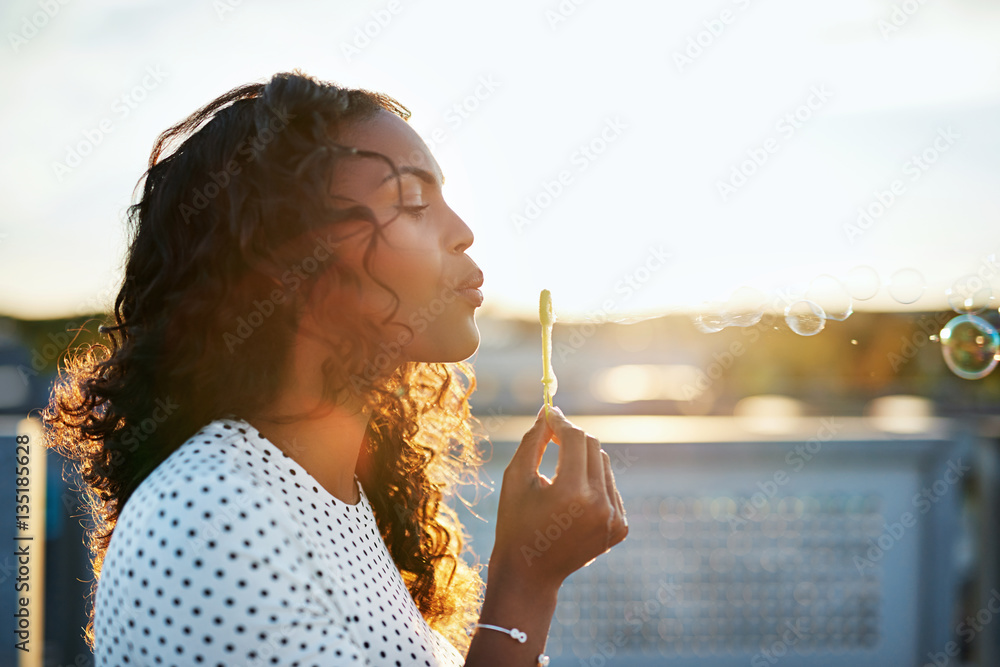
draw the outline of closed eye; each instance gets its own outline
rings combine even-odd
[[[424,205],[414,206],[398,206],[397,208],[404,213],[416,219],[421,219],[424,215],[425,210],[429,207],[429,203]]]

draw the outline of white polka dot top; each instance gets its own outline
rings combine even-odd
[[[329,494],[299,465],[241,419],[223,419],[212,422],[187,441],[144,480],[123,508],[105,557],[95,599],[95,656],[97,666],[162,665],[333,667],[344,665],[450,667],[464,664],[463,656],[423,619],[381,537],[371,507],[356,477],[361,501],[353,506]]]

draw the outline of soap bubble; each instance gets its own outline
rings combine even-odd
[[[975,315],[965,314],[954,318],[945,325],[940,334],[943,357],[947,365],[956,375],[965,379],[979,379],[988,375],[996,366],[1000,358],[1000,334],[985,320]]]
[[[826,319],[825,313],[820,305],[808,300],[801,300],[789,305],[785,311],[785,320],[789,327],[796,333],[803,336],[811,336],[817,334],[824,328]]]
[[[728,324],[722,304],[715,302],[704,303],[697,314],[693,316],[693,323],[698,330],[704,333],[713,333],[718,332],[725,328]]]
[[[845,285],[849,293],[853,299],[861,301],[873,298],[878,292],[880,285],[879,277],[876,271],[870,266],[856,266],[848,272],[845,281]]]
[[[974,274],[969,274],[958,279],[946,292],[950,307],[955,311],[961,314],[973,314],[980,313],[988,307],[993,299],[992,289],[988,282],[984,280],[979,276]]]
[[[835,276],[824,274],[813,280],[805,294],[805,299],[818,305],[823,309],[826,319],[841,321],[845,320],[853,313],[853,303],[852,298],[846,287]]]
[[[900,269],[891,276],[888,289],[891,296],[898,302],[902,304],[912,304],[919,300],[923,294],[926,286],[924,279],[921,273],[914,269]]]
[[[762,318],[766,301],[766,297],[761,291],[751,287],[743,286],[736,290],[729,298],[725,306],[725,320],[728,324],[739,327],[748,327],[757,324]]]

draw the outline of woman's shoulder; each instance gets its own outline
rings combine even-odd
[[[274,535],[275,527],[301,550],[313,549],[316,536],[305,523],[319,512],[326,524],[339,520],[366,525],[374,521],[366,498],[355,506],[342,504],[320,488],[297,463],[243,420],[232,417],[216,419],[196,432],[146,477],[125,504],[113,533],[112,542],[130,539],[147,542],[151,533],[184,529],[189,540],[201,540],[206,535],[222,535],[229,541],[237,537],[248,540],[264,532]]]
[[[240,432],[239,422],[231,419],[218,419],[205,426],[191,436],[144,479],[127,501],[113,530],[111,547],[129,541],[148,542],[154,533],[173,533],[183,528],[187,539],[198,541],[206,536],[232,532],[238,529],[251,532],[257,529],[257,524],[280,521],[283,513],[274,490],[260,480],[266,454]]]
[[[162,510],[188,509],[225,493],[240,494],[269,495],[258,477],[265,475],[263,468],[269,459],[266,446],[262,443],[254,443],[247,437],[247,429],[237,419],[218,419],[203,427],[189,438],[149,474],[140,484],[127,503],[122,517],[128,509],[137,512],[157,506]]]
[[[101,582],[115,589],[133,575],[167,585],[172,577],[193,581],[207,572],[248,563],[250,569],[281,571],[296,578],[303,576],[297,563],[316,546],[282,493],[283,483],[269,484],[268,476],[281,476],[282,465],[266,462],[280,453],[271,443],[254,443],[246,423],[231,419],[219,419],[201,428],[146,477],[126,503],[113,530],[101,571]]]
[[[255,663],[258,656],[275,656],[286,650],[313,657],[325,651],[360,661],[361,649],[349,632],[342,601],[332,594],[344,588],[339,579],[322,578],[312,557],[315,547],[300,518],[289,509],[279,483],[270,485],[260,479],[283,474],[284,465],[262,461],[278,454],[273,444],[254,443],[250,432],[236,420],[216,420],[192,436],[145,479],[123,508],[102,565],[95,601],[94,629],[98,662],[111,664],[123,652],[138,650],[172,658],[194,652],[193,659],[181,663],[233,664],[244,657]]]

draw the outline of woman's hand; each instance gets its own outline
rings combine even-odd
[[[490,578],[500,573],[504,581],[516,581],[541,590],[556,590],[568,576],[625,539],[628,529],[623,503],[615,484],[610,458],[596,439],[567,420],[559,408],[550,409],[546,419],[544,407],[519,445],[504,473],[499,503],[495,545],[490,562]],[[560,447],[555,476],[551,481],[537,471],[549,441],[555,441]]]

